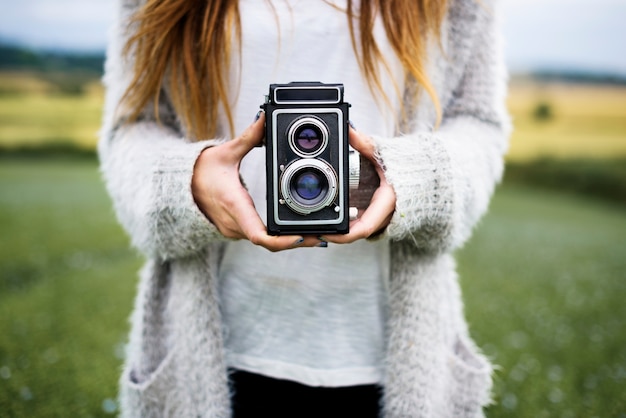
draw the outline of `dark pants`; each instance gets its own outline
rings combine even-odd
[[[275,379],[252,373],[241,371],[234,371],[231,375],[231,382],[233,390],[233,418],[267,417],[278,418],[298,418],[302,417],[341,418],[349,417],[368,418],[377,418],[380,412],[381,388],[376,385],[368,385],[344,387],[313,387],[286,380]]]

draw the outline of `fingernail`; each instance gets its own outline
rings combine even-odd
[[[352,126],[352,129],[356,130],[356,128],[350,119],[348,122],[350,126],[351,128]]]
[[[328,242],[323,242],[325,241],[318,243],[316,246],[316,247],[321,248],[327,248],[328,246]]]
[[[292,245],[292,247],[294,247],[298,246],[304,242],[304,238],[300,237],[302,238],[297,239]]]
[[[263,111],[264,110],[259,110],[256,115],[254,119],[254,122],[258,121],[258,120],[260,117]]]

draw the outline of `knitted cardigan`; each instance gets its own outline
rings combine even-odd
[[[432,130],[436,116],[431,100],[423,93],[403,127],[405,134],[392,138],[375,138],[378,156],[397,197],[396,211],[384,235],[391,240],[390,305],[385,366],[383,409],[384,417],[481,417],[483,406],[490,402],[492,367],[470,339],[464,317],[452,251],[469,238],[473,226],[486,211],[496,184],[501,177],[510,124],[504,106],[506,75],[502,61],[494,0],[451,0],[444,23],[441,44],[430,47],[428,73],[442,104],[443,118],[440,127]],[[121,48],[128,35],[125,21],[143,0],[120,0],[120,9],[109,46],[104,80],[107,88],[105,115],[99,146],[101,169],[119,220],[131,237],[132,242],[148,259],[141,272],[120,391],[122,417],[230,417],[230,398],[216,279],[225,239],[195,205],[190,188],[194,164],[201,151],[224,140],[189,141],[164,92],[159,107],[160,123],[154,122],[154,109],[148,108],[138,122],[125,123],[115,110],[132,74],[132,58],[122,58]]]

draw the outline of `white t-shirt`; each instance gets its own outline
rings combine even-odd
[[[304,248],[274,253],[243,240],[228,243],[220,268],[220,292],[225,329],[227,364],[232,367],[273,377],[292,380],[314,386],[341,386],[378,383],[382,380],[387,304],[387,283],[389,272],[389,244],[385,239],[374,242],[361,241],[348,245],[329,244],[329,248]],[[334,1],[337,8],[322,0],[245,0],[240,0],[242,39],[241,64],[235,59],[231,66],[233,74],[231,89],[236,132],[240,133],[250,124],[268,92],[269,84],[296,81],[316,81],[345,84],[345,101],[352,104],[350,118],[360,131],[371,135],[392,136],[395,132],[394,115],[399,111],[390,75],[381,71],[382,84],[396,108],[390,108],[380,97],[374,97],[359,68],[351,42],[345,11],[345,0]],[[265,222],[265,148],[258,148],[249,153],[242,162],[241,173],[261,217]],[[391,51],[386,58],[395,80],[403,80],[402,67]],[[390,51],[382,25],[377,21],[376,36],[381,51]]]

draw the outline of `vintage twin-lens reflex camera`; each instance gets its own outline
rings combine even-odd
[[[348,110],[350,105],[343,100],[343,84],[325,84],[317,82],[295,82],[287,84],[271,84],[264,106],[266,116],[267,215],[267,231],[271,235],[294,234],[315,234],[348,233],[350,219],[349,198],[350,177],[348,135]],[[354,167],[352,177],[356,176]]]

